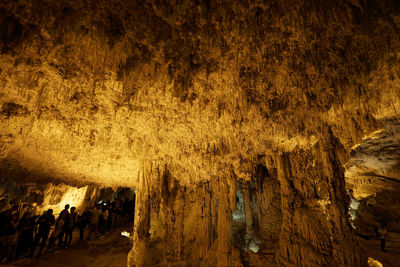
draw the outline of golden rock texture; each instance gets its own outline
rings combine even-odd
[[[2,179],[0,182],[0,192],[2,202],[0,207],[2,211],[12,207],[3,202],[8,202],[7,200],[11,199],[20,205],[20,213],[23,214],[27,211],[39,215],[51,208],[56,216],[63,210],[66,204],[68,204],[72,207],[76,207],[78,211],[82,212],[88,205],[92,205],[100,193],[99,189],[92,186],[86,186],[78,188],[62,183],[57,184],[47,183],[46,184],[33,182],[27,183],[21,183],[11,179]]]
[[[372,237],[376,235],[375,230],[382,222],[388,224],[389,229],[397,233],[400,228],[400,198],[398,193],[400,189],[400,178],[399,174],[400,154],[400,130],[398,121],[394,120],[386,123],[385,128],[376,131],[364,138],[361,143],[353,148],[350,154],[350,160],[347,166],[345,174],[346,178],[346,187],[351,188],[353,197],[351,206],[354,212],[353,224],[357,233],[363,236]]]
[[[232,214],[236,208],[236,193],[239,187],[245,193],[246,227],[252,229],[257,237],[262,247],[268,236],[279,239],[273,263],[286,266],[363,266],[367,258],[358,247],[347,218],[348,198],[345,191],[344,168],[353,146],[360,143],[363,137],[399,119],[400,6],[396,0],[328,0],[323,2],[306,0],[258,1],[164,1],[76,0],[8,1],[0,2],[0,65],[1,175],[20,180],[50,181],[56,179],[82,185],[93,183],[114,187],[123,186],[137,187],[138,191],[134,243],[129,259],[130,265],[185,263],[232,266],[245,264],[243,257],[257,265],[269,257],[261,252],[256,255],[241,251],[230,241]],[[263,186],[280,189],[280,204],[269,224],[282,224],[277,229],[269,228],[262,218],[275,195],[275,189],[262,190]],[[269,172],[263,181],[257,181],[255,170],[261,163]]]

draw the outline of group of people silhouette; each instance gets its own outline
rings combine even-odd
[[[57,217],[53,214],[53,210],[49,209],[43,212],[40,216],[34,215],[29,211],[24,212],[22,217],[19,216],[18,206],[12,201],[10,201],[10,208],[0,213],[0,259],[1,263],[6,263],[24,256],[40,257],[47,244],[47,251],[70,247],[73,237],[73,231],[79,229],[79,242],[83,241],[86,235],[87,240],[103,235],[114,227],[121,226],[133,222],[134,216],[134,201],[130,201],[126,199],[122,202],[118,200],[112,202],[102,203],[91,207],[87,207],[81,215],[75,207],[71,207],[68,203]],[[86,234],[84,229],[88,230]],[[36,250],[39,245],[39,251]]]

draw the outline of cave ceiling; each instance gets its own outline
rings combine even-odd
[[[1,174],[23,179],[59,179],[76,183],[99,183],[105,185],[136,185],[143,162],[155,162],[160,165],[168,164],[175,177],[186,184],[233,174],[241,179],[248,179],[263,155],[313,147],[322,138],[334,135],[348,152],[371,133],[383,129],[399,118],[400,28],[399,4],[395,1],[362,1],[354,0],[326,1],[323,5],[313,1],[109,1],[50,1],[6,1],[0,2],[0,130]]]

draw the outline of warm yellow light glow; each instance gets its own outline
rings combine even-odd
[[[376,131],[375,131],[364,137],[363,136],[363,140],[368,139],[377,139],[381,137],[381,133],[385,130],[384,129],[380,129]]]
[[[48,209],[53,209],[54,214],[58,214],[62,210],[63,210],[66,204],[70,204],[70,207],[75,207],[79,210],[83,209],[82,204],[84,203],[85,197],[88,187],[89,186],[78,188],[66,185],[57,185],[49,184],[46,188],[44,194],[45,198],[42,204],[39,208],[40,213]]]
[[[71,207],[74,206],[79,210],[84,200],[87,189],[87,185],[86,187],[78,188],[73,188],[69,189],[63,197],[62,201],[58,204],[59,209],[62,210],[66,204],[69,204]]]
[[[130,233],[126,231],[123,231],[122,233],[121,231],[121,235],[129,238],[130,237]]]
[[[371,267],[383,267],[383,264],[376,260],[370,257],[368,259],[368,266]]]

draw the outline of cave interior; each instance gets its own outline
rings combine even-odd
[[[0,5],[0,186],[2,212],[11,198],[22,208],[39,214],[51,207],[58,213],[67,202],[83,208],[127,187],[135,190],[134,226],[130,227],[131,249],[126,258],[127,266],[383,266],[397,266],[400,253],[400,2],[396,0],[282,0],[268,1],[198,0],[194,1],[116,0],[1,0]],[[386,243],[388,253],[380,252],[376,230],[383,225],[387,228]]]

